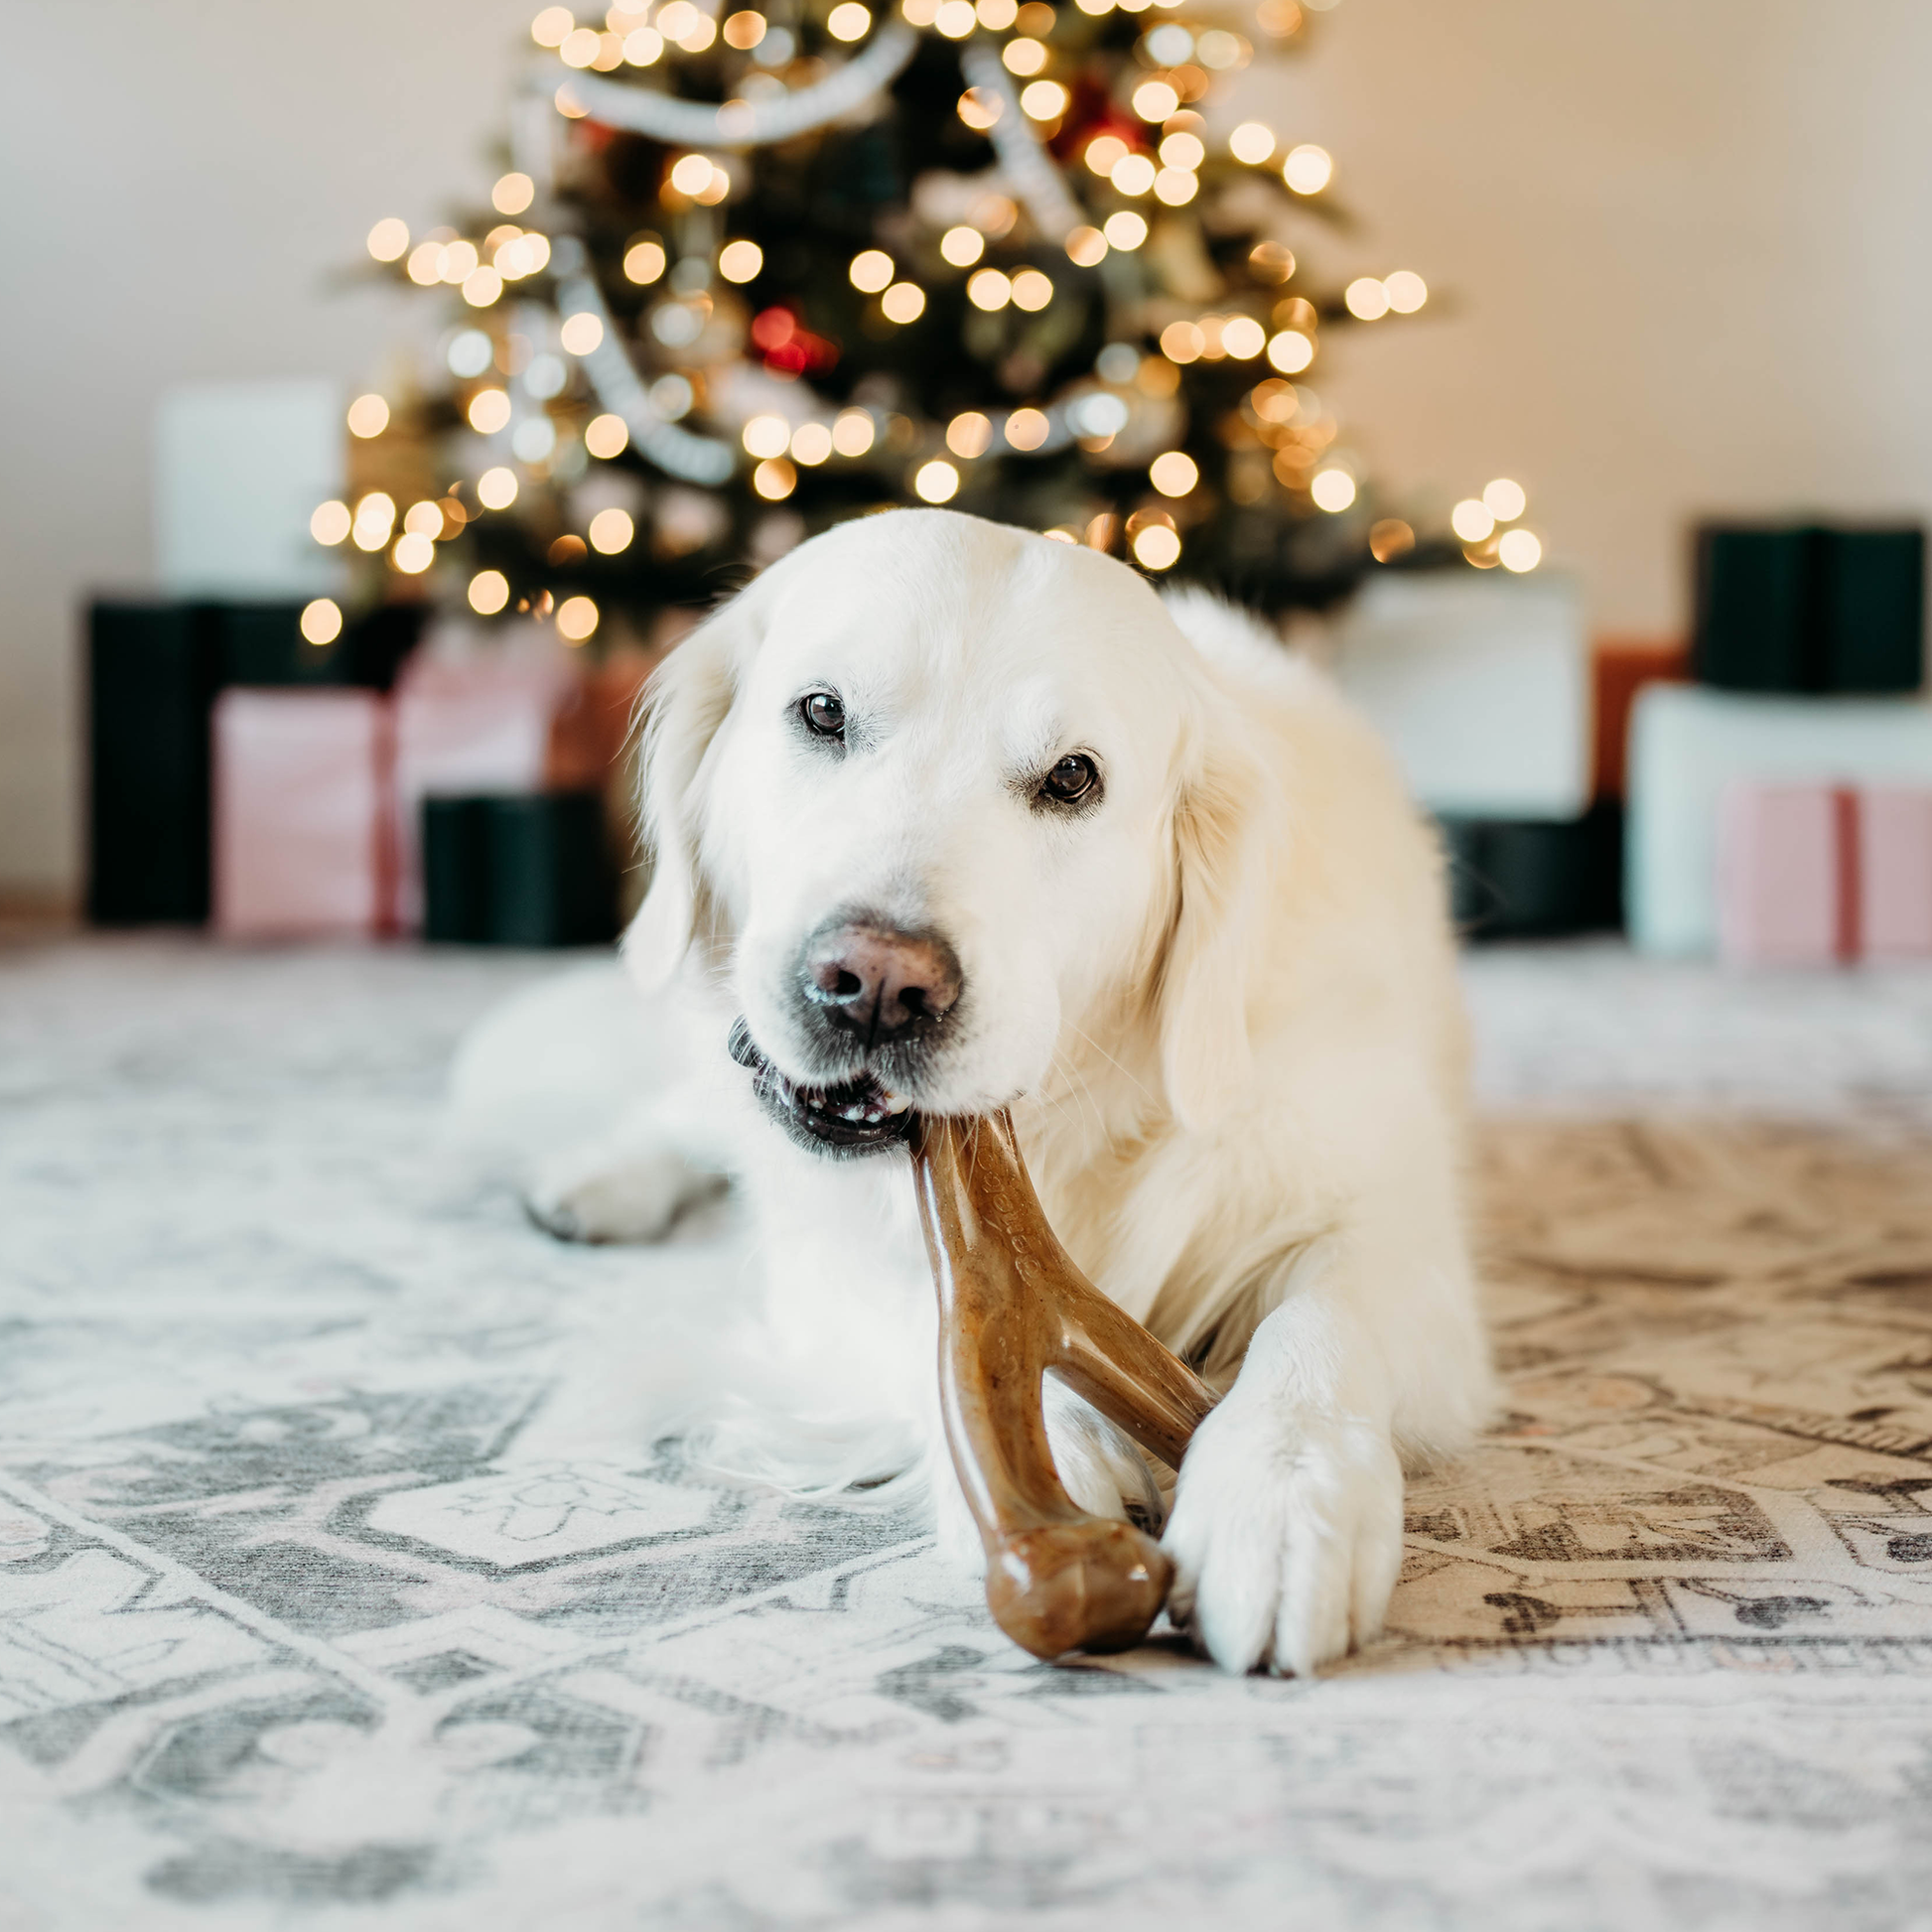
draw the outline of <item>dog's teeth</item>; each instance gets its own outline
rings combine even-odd
[[[896,1094],[888,1094],[884,1101],[884,1113],[891,1115],[898,1115],[908,1110],[911,1104],[908,1098]]]

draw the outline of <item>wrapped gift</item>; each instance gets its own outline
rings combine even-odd
[[[1772,785],[1743,783],[1728,788],[1721,802],[1718,879],[1719,951],[1732,964],[1820,966],[1858,956],[1858,897],[1855,793],[1826,785]]]
[[[1578,818],[1567,820],[1492,820],[1446,818],[1442,823],[1452,916],[1460,932],[1477,939],[1543,937],[1613,928],[1620,922],[1621,809],[1612,801],[1602,801]]]
[[[1334,669],[1337,680],[1389,743],[1417,802],[1440,814],[1493,819],[1566,820],[1580,816],[1590,802],[1589,654],[1577,589],[1559,576],[1458,571],[1386,573],[1369,580],[1335,629]]]
[[[1916,527],[1837,529],[1807,525],[1783,527],[1709,526],[1698,532],[1693,662],[1698,680],[1725,689],[1773,693],[1878,694],[1917,691],[1923,682],[1923,531]]]
[[[1932,786],[1922,788],[1870,787],[1859,794],[1860,830],[1861,936],[1864,955],[1871,960],[1932,959]]]
[[[604,797],[599,791],[427,798],[423,805],[424,936],[433,941],[548,947],[601,943],[614,938],[617,929],[615,885],[606,841]]]
[[[1730,786],[1722,802],[1719,857],[1719,923],[1721,955],[1731,963],[1806,965],[1932,957],[1932,789],[1747,783]]]
[[[432,795],[528,794],[542,791],[550,781],[554,757],[570,746],[584,702],[580,667],[561,652],[533,649],[459,655],[419,655],[407,662],[395,686],[395,821],[397,840],[397,919],[404,929],[416,929],[423,921],[421,831],[424,800]]]
[[[1630,714],[1638,692],[1653,682],[1684,682],[1689,676],[1689,646],[1680,638],[1599,638],[1592,647],[1592,797],[1598,801],[1623,799],[1626,788],[1627,749]]]
[[[218,679],[217,644],[209,611],[197,605],[98,602],[90,610],[88,664],[88,917],[96,923],[201,922],[207,917],[209,885],[209,708]]]
[[[215,702],[213,716],[213,826],[214,923],[228,937],[277,937],[374,934],[386,925],[391,884],[388,772],[390,750],[386,702],[366,689],[227,690]]]
[[[1694,685],[1654,683],[1638,693],[1632,716],[1625,848],[1625,902],[1632,941],[1645,952],[1684,955],[1713,953],[1718,946],[1718,847],[1722,799],[1732,785],[1749,784],[1918,788],[1932,786],[1932,705],[1913,700],[1778,698],[1718,691]]]

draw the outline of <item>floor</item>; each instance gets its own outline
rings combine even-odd
[[[465,1025],[553,960],[474,953],[219,951],[186,939],[22,942],[0,952],[0,1932],[226,1925],[391,1929],[1216,1928],[1932,1928],[1932,974],[1741,979],[1635,962],[1611,944],[1483,952],[1467,963],[1484,1111],[1482,1234],[1512,1413],[1469,1463],[1416,1485],[1390,1637],[1319,1682],[1227,1681],[1166,1642],[1103,1664],[1054,1670],[1014,1651],[907,1521],[717,1487],[682,1468],[672,1446],[593,1464],[498,1466],[590,1304],[675,1307],[736,1266],[729,1234],[646,1253],[559,1248],[448,1152],[438,1133],[443,1069]]]

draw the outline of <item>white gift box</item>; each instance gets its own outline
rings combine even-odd
[[[1417,801],[1440,814],[1485,818],[1573,820],[1588,807],[1590,787],[1590,657],[1582,608],[1575,586],[1560,576],[1512,577],[1505,572],[1387,573],[1371,578],[1335,627],[1334,673],[1340,685],[1389,742]]]
[[[301,598],[338,589],[344,568],[340,553],[315,543],[308,526],[315,508],[341,492],[345,435],[340,394],[330,380],[302,379],[182,383],[162,392],[155,420],[155,529],[159,577],[171,592],[189,598]]]
[[[1853,786],[1932,784],[1932,706],[1920,700],[1788,697],[1727,692],[1695,685],[1654,684],[1638,694],[1631,725],[1625,856],[1625,904],[1630,935],[1637,949],[1662,956],[1715,953],[1719,939],[1719,834],[1722,800],[1737,784],[1815,782]]]

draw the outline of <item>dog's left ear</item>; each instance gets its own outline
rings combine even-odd
[[[741,668],[751,643],[752,616],[744,593],[679,642],[652,676],[645,690],[642,750],[641,822],[652,857],[649,889],[621,943],[623,961],[633,981],[646,992],[660,988],[677,969],[695,939],[710,931],[716,908],[705,875],[700,839],[709,755],[736,698]]]
[[[1212,1124],[1245,1087],[1253,1071],[1247,1009],[1262,930],[1260,899],[1266,889],[1262,832],[1264,777],[1257,759],[1231,728],[1209,728],[1182,783],[1172,821],[1176,901],[1159,983],[1162,1067],[1170,1104],[1183,1126],[1197,1130]]]

